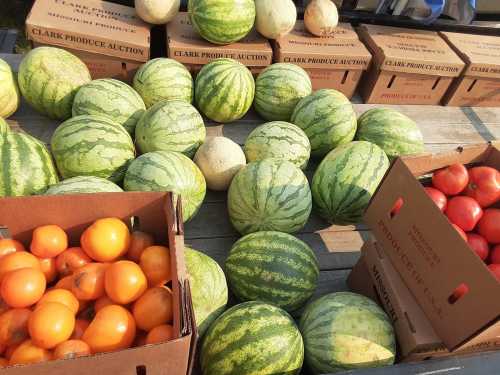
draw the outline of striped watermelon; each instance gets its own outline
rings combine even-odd
[[[38,111],[54,119],[59,119],[63,120],[72,116],[72,106],[74,97],[79,87],[91,81],[91,77],[87,66],[76,56],[62,49],[51,47],[39,47],[30,51],[23,59],[19,67],[18,78],[19,87],[22,94],[26,101]]]
[[[188,0],[188,10],[191,22],[194,28],[202,37],[210,42],[223,45],[233,43],[239,41],[247,35],[253,27],[256,15],[256,12],[254,0]]]
[[[7,62],[0,58],[0,118],[7,118],[11,115],[18,109],[20,102],[20,96],[16,78],[10,67]]]
[[[277,159],[265,159],[261,161],[249,163],[239,171],[233,179],[228,191],[228,209],[230,220],[237,231],[244,234],[265,230],[272,230],[290,233],[296,232],[302,228],[308,220],[312,207],[311,191],[306,177],[300,169],[290,162]]]
[[[225,268],[231,289],[238,298],[243,301],[256,300],[272,304],[289,311],[294,311],[301,307],[312,295],[316,289],[319,273],[318,263],[315,255],[308,245],[290,234],[272,231],[263,231],[246,235],[237,241],[233,246],[225,263]]]
[[[77,176],[60,182],[54,185],[50,186],[45,195],[77,194],[90,193],[119,192],[124,191],[119,186],[108,180],[99,177],[89,176]]]
[[[232,307],[222,314],[209,329],[202,343],[200,359],[203,375],[277,375],[281,374],[292,375],[299,374],[303,363],[304,351],[303,341],[297,326],[287,312],[275,306],[255,301],[250,301]]]
[[[171,151],[157,151],[144,154],[139,157],[131,163],[126,173],[124,181],[124,189],[127,191],[171,191],[181,195],[184,221],[187,221],[193,217],[199,209],[202,203],[206,193],[206,184],[203,176],[201,172],[194,162],[184,155],[180,153]]]
[[[263,70],[257,77],[256,84],[254,106],[257,112],[265,119],[270,121],[275,120],[290,121],[292,113],[299,100],[311,94],[312,90],[312,86],[311,81],[306,71],[300,67],[296,65],[285,63],[276,63]]]
[[[8,131],[0,138],[0,197],[11,196],[23,196],[43,193],[49,186],[58,182],[58,176],[50,154],[45,145],[35,138],[27,134]]]
[[[205,140],[206,131],[202,117],[194,107],[190,104],[180,100],[173,100],[156,103],[153,107],[149,108],[139,121],[135,132],[136,142],[141,152],[145,153],[155,151],[175,151],[184,153],[188,157],[192,158],[198,148]]]
[[[418,126],[413,120],[401,113],[395,110],[387,108],[374,108],[363,113],[358,120],[358,131],[356,135],[356,139],[375,143],[385,151],[390,160],[400,156],[409,154],[420,153],[425,151],[423,136]]]
[[[254,98],[255,89],[255,85],[253,77],[250,71],[244,65],[237,61],[232,59],[216,59],[203,67],[197,75],[195,83],[195,98],[196,104],[203,114],[215,121],[224,123],[233,121],[241,118],[246,114],[250,107]]]
[[[307,306],[302,315],[299,326],[304,340],[306,362],[315,374],[335,373],[350,370],[391,365],[395,362],[396,343],[393,328],[387,314],[373,301],[363,296],[354,293],[344,292],[328,294],[316,300]]]
[[[354,138],[356,132],[357,122],[356,115],[353,106],[349,100],[344,94],[332,89],[323,89],[317,91],[301,100],[297,105],[294,110],[291,118],[291,122],[300,127],[307,135],[311,143],[311,154],[316,157],[323,157],[330,151],[339,145],[351,142]]]
[[[218,316],[225,310],[228,299],[228,290],[225,276],[223,271],[219,265],[210,257],[198,251],[185,247],[184,255],[189,276],[191,294],[197,327],[199,336],[202,337],[207,329]]]
[[[80,88],[75,96],[72,108],[72,112],[73,116],[84,115],[101,115],[106,116],[115,122],[125,127],[128,132],[133,135],[136,124],[139,120],[146,109],[143,101],[139,94],[131,87],[125,83],[114,79],[98,79],[84,85]]]
[[[178,99],[191,103],[193,98],[193,80],[190,73],[184,65],[177,61],[169,58],[156,58],[144,64],[139,68],[134,77],[133,82],[133,87],[141,96],[147,108],[151,107],[160,101]]]
[[[309,140],[304,132],[297,126],[287,122],[279,121],[274,121],[263,124],[253,130],[249,135],[244,144],[244,151],[248,162],[256,161],[268,158],[275,158],[289,161],[300,168],[305,169],[309,160],[311,149]]]
[[[51,147],[59,172],[64,179],[79,176],[92,176],[104,178],[114,182],[119,182],[123,179],[127,166],[135,158],[135,151],[132,139],[128,133],[122,126],[103,116],[89,115],[81,115],[70,119],[61,124],[55,131],[51,140]]]
[[[338,147],[329,153],[320,164],[315,173],[312,182],[312,192],[314,204],[318,214],[331,223],[341,225],[359,223],[366,208],[372,196],[382,179],[389,166],[389,162],[385,153],[377,145],[363,141],[355,141]]]

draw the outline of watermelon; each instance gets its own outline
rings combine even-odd
[[[358,120],[358,130],[356,136],[356,140],[368,141],[376,144],[383,149],[389,158],[391,160],[399,156],[410,154],[421,153],[425,151],[423,136],[418,126],[413,120],[401,113],[393,109],[385,108],[374,108],[363,113]]]
[[[316,289],[319,275],[318,262],[314,253],[308,245],[290,234],[272,231],[263,231],[246,235],[237,241],[233,246],[225,263],[225,268],[231,289],[238,298],[243,301],[256,300],[272,304],[291,312],[301,307],[312,295]]]
[[[271,121],[275,120],[290,121],[293,111],[299,101],[312,93],[312,86],[311,81],[306,71],[300,67],[296,65],[285,63],[277,63],[268,67],[261,72],[256,79],[254,107],[259,114],[265,119]]]
[[[189,276],[191,294],[198,333],[201,338],[207,329],[218,316],[225,310],[228,299],[228,290],[225,276],[223,271],[219,265],[213,259],[206,255],[189,247],[185,247],[184,255]]]
[[[1,143],[3,138],[10,130],[8,125],[6,121],[1,117],[0,118],[0,145]]]
[[[50,154],[48,150],[44,144],[35,138],[27,134],[18,132],[6,131],[0,138],[0,197],[11,196],[23,196],[43,193],[49,186],[58,183],[58,175]]]
[[[98,79],[84,85],[80,88],[75,96],[72,108],[72,112],[73,116],[84,115],[102,115],[108,117],[115,122],[123,126],[129,133],[133,135],[136,124],[146,109],[143,101],[139,94],[131,87],[125,83],[114,79]]]
[[[22,94],[26,101],[38,111],[54,119],[59,119],[64,120],[71,117],[73,100],[76,93],[81,86],[91,81],[91,77],[87,66],[76,56],[62,49],[51,47],[39,47],[30,51],[23,59],[19,67],[18,78],[19,87]]]
[[[253,77],[250,71],[242,64],[236,60],[223,58],[225,59],[217,59],[204,66],[197,75],[195,83],[195,100],[196,104],[203,114],[215,121],[224,123],[233,121],[239,119],[245,115],[250,107],[254,98],[255,89],[255,85]]]
[[[244,235],[250,233],[265,230],[279,231],[289,233],[296,232],[302,228],[308,220],[312,207],[311,191],[306,177],[300,169],[290,162],[277,159],[265,159],[261,161],[249,163],[239,171],[233,179],[228,191],[228,211],[231,222],[237,231]]]
[[[202,117],[194,107],[190,104],[180,100],[172,100],[157,103],[152,107],[147,110],[140,120],[135,131],[136,142],[141,152],[145,153],[155,151],[175,151],[183,153],[188,157],[192,158],[200,145],[205,141],[206,131]]]
[[[195,30],[205,39],[212,43],[221,45],[234,43],[245,37],[251,30],[254,24],[256,13],[254,0],[188,0],[188,10],[191,22]]]
[[[353,106],[349,100],[344,94],[332,89],[322,89],[300,100],[292,113],[291,122],[300,127],[308,137],[311,143],[311,154],[316,157],[323,157],[330,151],[340,145],[351,142],[354,138],[357,126],[357,121],[355,112]]]
[[[147,108],[151,107],[160,101],[178,99],[191,103],[193,98],[193,80],[190,73],[184,65],[177,61],[169,58],[156,58],[144,64],[139,68],[134,77],[133,82],[133,87],[141,96]]]
[[[135,158],[135,151],[132,139],[124,127],[114,122],[107,117],[94,115],[80,115],[72,118],[62,123],[55,131],[51,140],[51,147],[59,172],[64,179],[79,176],[93,176],[108,179],[113,182],[120,182],[123,178],[128,165]]]
[[[268,158],[275,158],[290,161],[298,167],[304,169],[306,168],[310,156],[311,148],[309,140],[304,132],[297,126],[287,122],[279,121],[274,121],[263,124],[253,130],[245,141],[244,148],[245,155],[248,162],[256,161]]]
[[[234,306],[219,316],[208,330],[202,343],[200,359],[203,375],[277,375],[281,374],[292,375],[299,374],[303,363],[304,353],[303,341],[297,326],[288,313],[278,307],[255,301],[251,301]]]
[[[206,184],[203,176],[201,172],[194,162],[184,155],[180,153],[171,151],[157,151],[144,154],[139,157],[131,163],[126,173],[124,181],[124,189],[127,191],[171,191],[181,195],[184,221],[187,221],[193,217],[199,209],[202,203],[206,193]]]
[[[20,96],[18,87],[16,79],[10,67],[7,62],[0,58],[0,118],[7,118],[15,112],[19,106],[20,102]]]
[[[301,317],[299,327],[304,340],[306,362],[315,374],[325,374],[365,368],[386,366],[394,364],[396,349],[394,330],[386,313],[374,302],[366,297],[351,292],[339,292],[325,295],[311,303],[306,307]]]
[[[77,176],[60,182],[54,185],[50,186],[45,195],[77,194],[90,193],[119,192],[124,191],[119,186],[108,180],[99,177],[89,176]]]
[[[389,166],[389,161],[383,150],[376,145],[366,141],[355,141],[338,147],[330,152],[319,165],[312,180],[312,192],[315,208],[319,214],[330,223],[340,225],[355,224],[360,222],[363,214],[372,196],[382,179]]]

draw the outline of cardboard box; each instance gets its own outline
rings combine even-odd
[[[361,87],[361,93],[366,103],[394,104],[419,104],[436,105],[440,103],[454,77],[459,76],[465,64],[436,32],[371,25],[361,25],[358,30],[361,39],[373,54],[373,61],[371,67],[364,78]]]
[[[441,32],[442,36],[462,59],[466,62],[466,67],[459,78],[454,81],[447,93],[444,100],[444,104],[451,106],[500,106],[500,37]]]
[[[449,350],[454,350],[465,344],[473,345],[480,342],[497,339],[500,335],[500,299],[495,297],[500,295],[500,284],[479,257],[474,253],[425,192],[421,183],[417,178],[454,163],[487,165],[500,168],[500,140],[491,145],[487,144],[464,147],[452,152],[432,155],[416,156],[396,159],[382,181],[365,214],[365,221],[371,228],[376,238],[429,320],[433,328]],[[457,300],[452,298],[454,291],[464,284],[468,287],[468,292]],[[394,204],[400,197],[403,201],[402,209],[395,215],[390,214]]]
[[[18,366],[4,369],[3,373],[10,375],[47,374],[55,375],[101,373],[128,374],[187,374],[193,362],[193,355],[196,342],[196,331],[183,252],[183,236],[182,217],[179,204],[175,211],[171,193],[111,193],[5,198],[0,200],[0,227],[7,228],[12,237],[28,245],[34,228],[47,224],[56,224],[62,227],[68,234],[70,245],[76,246],[84,229],[97,219],[104,217],[117,217],[129,223],[132,217],[139,221],[141,229],[154,235],[157,243],[168,244],[171,254],[173,305],[173,322],[175,339],[169,342],[73,359],[52,361],[28,366]]]
[[[113,77],[130,81],[137,68],[143,63],[149,60],[150,54],[150,26],[136,16],[134,8],[97,0],[36,0],[26,20],[26,31],[28,39],[32,41],[35,46],[44,45],[54,46],[66,49],[75,54],[87,64],[93,78]]]
[[[307,32],[302,21],[297,21],[294,29],[288,34],[276,40],[273,44],[276,62],[292,63],[300,66],[306,70],[310,75],[314,90],[325,88],[331,88],[343,92],[349,99],[353,94],[361,78],[362,72],[367,69],[371,60],[371,55],[364,45],[360,42],[356,33],[350,24],[339,24],[332,35],[327,37],[316,37]]]
[[[500,13],[500,4],[498,1],[486,0],[476,0],[476,12],[480,14],[496,13]]]

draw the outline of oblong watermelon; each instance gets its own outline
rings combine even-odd
[[[203,375],[220,375],[281,374],[292,375],[299,374],[303,363],[304,351],[303,340],[295,323],[288,313],[278,307],[255,301],[251,301],[234,306],[219,316],[208,330],[202,343],[200,359]]]
[[[18,81],[20,90],[26,101],[38,111],[54,119],[59,119],[64,120],[72,116],[72,106],[74,97],[79,87],[91,81],[91,77],[87,66],[76,56],[62,49],[51,47],[39,47],[30,51],[23,59],[19,67],[18,76]]]
[[[181,195],[184,221],[191,219],[198,211],[202,203],[206,193],[206,184],[202,173],[193,161],[181,153],[170,151],[157,151],[144,154],[140,156],[131,163],[126,173],[124,181],[124,189],[127,191],[171,191]]]
[[[107,117],[94,115],[82,115],[71,118],[60,125],[55,131],[51,140],[51,147],[59,172],[64,179],[79,176],[92,176],[104,178],[114,182],[120,182],[123,178],[128,165],[135,158],[135,148],[131,137],[124,127],[114,122]]]
[[[188,5],[188,10],[191,21],[194,28],[202,37],[210,42],[223,45],[233,43],[238,41],[245,37],[250,31],[254,25],[256,14],[255,4],[253,0],[189,0]]]
[[[338,147],[330,152],[319,165],[312,180],[312,192],[315,208],[319,214],[330,223],[340,225],[355,224],[360,222],[363,214],[372,196],[382,179],[389,166],[389,161],[383,150],[373,143],[362,141],[355,141]]]
[[[147,108],[151,107],[155,104],[162,101],[178,99],[191,103],[193,98],[193,80],[189,71],[184,65],[177,61],[169,58],[155,58],[144,64],[139,68],[134,77],[133,82],[133,87],[141,96]]]
[[[239,119],[245,115],[251,106],[253,100],[255,91],[255,85],[253,77],[248,68],[236,60],[230,59],[216,59],[208,64],[204,65],[198,74],[195,81],[195,101],[198,108],[209,118],[215,121],[224,123],[233,121]]]
[[[312,86],[311,81],[306,71],[297,65],[285,63],[275,63],[262,71],[257,77],[256,82],[254,106],[257,112],[265,119],[270,121],[275,120],[290,121],[291,116],[293,111],[300,99],[309,95],[312,91]]]
[[[225,262],[225,268],[232,292],[241,300],[246,301],[255,300],[273,304],[290,312],[298,309],[310,298],[316,289],[319,273],[318,262],[314,253],[308,245],[290,234],[273,231],[263,231],[246,235],[237,241],[233,246]]]
[[[356,135],[356,139],[371,142],[376,144],[383,149],[389,158],[391,160],[399,156],[424,152],[425,150],[423,136],[417,124],[411,119],[405,115],[393,109],[385,108],[374,108],[363,113],[358,120],[358,130]]]
[[[97,79],[80,87],[75,96],[72,108],[72,112],[73,116],[84,115],[102,115],[108,117],[115,122],[123,126],[129,133],[133,135],[136,124],[146,109],[144,102],[138,93],[130,86],[123,82],[113,79]]]
[[[300,328],[304,341],[306,362],[315,374],[321,374],[341,372],[351,370],[392,365],[395,359],[396,345],[394,330],[386,313],[374,302],[368,298],[354,293],[344,292],[328,294],[309,304],[305,309],[300,320]]]
[[[249,163],[239,171],[233,179],[228,191],[228,212],[232,224],[239,233],[244,234],[265,230],[270,230],[291,233],[298,231],[304,226],[308,219],[312,208],[312,201],[310,188],[306,177],[300,169],[290,162],[277,159],[265,159],[261,161]]]
[[[160,102],[147,110],[140,120],[135,131],[136,142],[141,152],[144,153],[155,151],[175,151],[183,153],[188,157],[192,158],[200,145],[204,142],[206,134],[203,118],[194,107],[190,104],[180,100],[172,100],[168,101]]]
[[[45,193],[45,195],[79,194],[88,193],[119,192],[124,191],[117,185],[109,180],[98,177],[90,176],[79,176],[67,179],[49,187]]]
[[[349,100],[344,94],[332,89],[322,89],[300,100],[294,110],[290,121],[301,128],[309,138],[311,145],[311,154],[316,157],[322,157],[339,145],[351,142],[354,138],[357,126],[357,119],[353,106]]]
[[[0,118],[7,118],[13,114],[18,108],[20,103],[20,96],[18,87],[16,79],[12,70],[7,62],[0,58]]]

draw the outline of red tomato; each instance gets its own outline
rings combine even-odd
[[[451,225],[453,226],[464,240],[467,241],[467,235],[460,227],[455,224],[452,223]]]
[[[496,264],[500,264],[500,245],[496,245],[492,250],[490,254],[490,259],[491,263]]]
[[[478,222],[481,218],[483,214],[482,210],[478,203],[472,198],[464,196],[457,196],[450,199],[447,206],[445,213],[449,220],[453,223],[457,225],[465,231],[472,231]]]
[[[499,282],[500,282],[500,264],[491,264],[489,265],[488,266],[489,270],[490,270]]]
[[[473,233],[468,233],[467,236],[467,241],[472,250],[480,257],[483,261],[487,259],[489,254],[489,247],[488,243],[485,238],[480,235]]]
[[[433,173],[432,180],[433,186],[442,192],[447,195],[456,195],[463,191],[467,185],[469,180],[468,172],[464,165],[460,164],[453,164],[446,168],[437,171]]]
[[[442,212],[444,212],[446,208],[447,204],[447,199],[445,195],[439,190],[432,187],[426,187],[424,188],[427,194],[434,202]]]
[[[478,227],[478,232],[491,244],[500,244],[500,209],[490,208],[485,210],[483,216],[479,222]]]
[[[465,190],[465,194],[475,199],[483,207],[488,207],[500,200],[500,172],[493,168],[485,166],[479,166],[481,167],[476,167],[469,170],[469,182]]]

